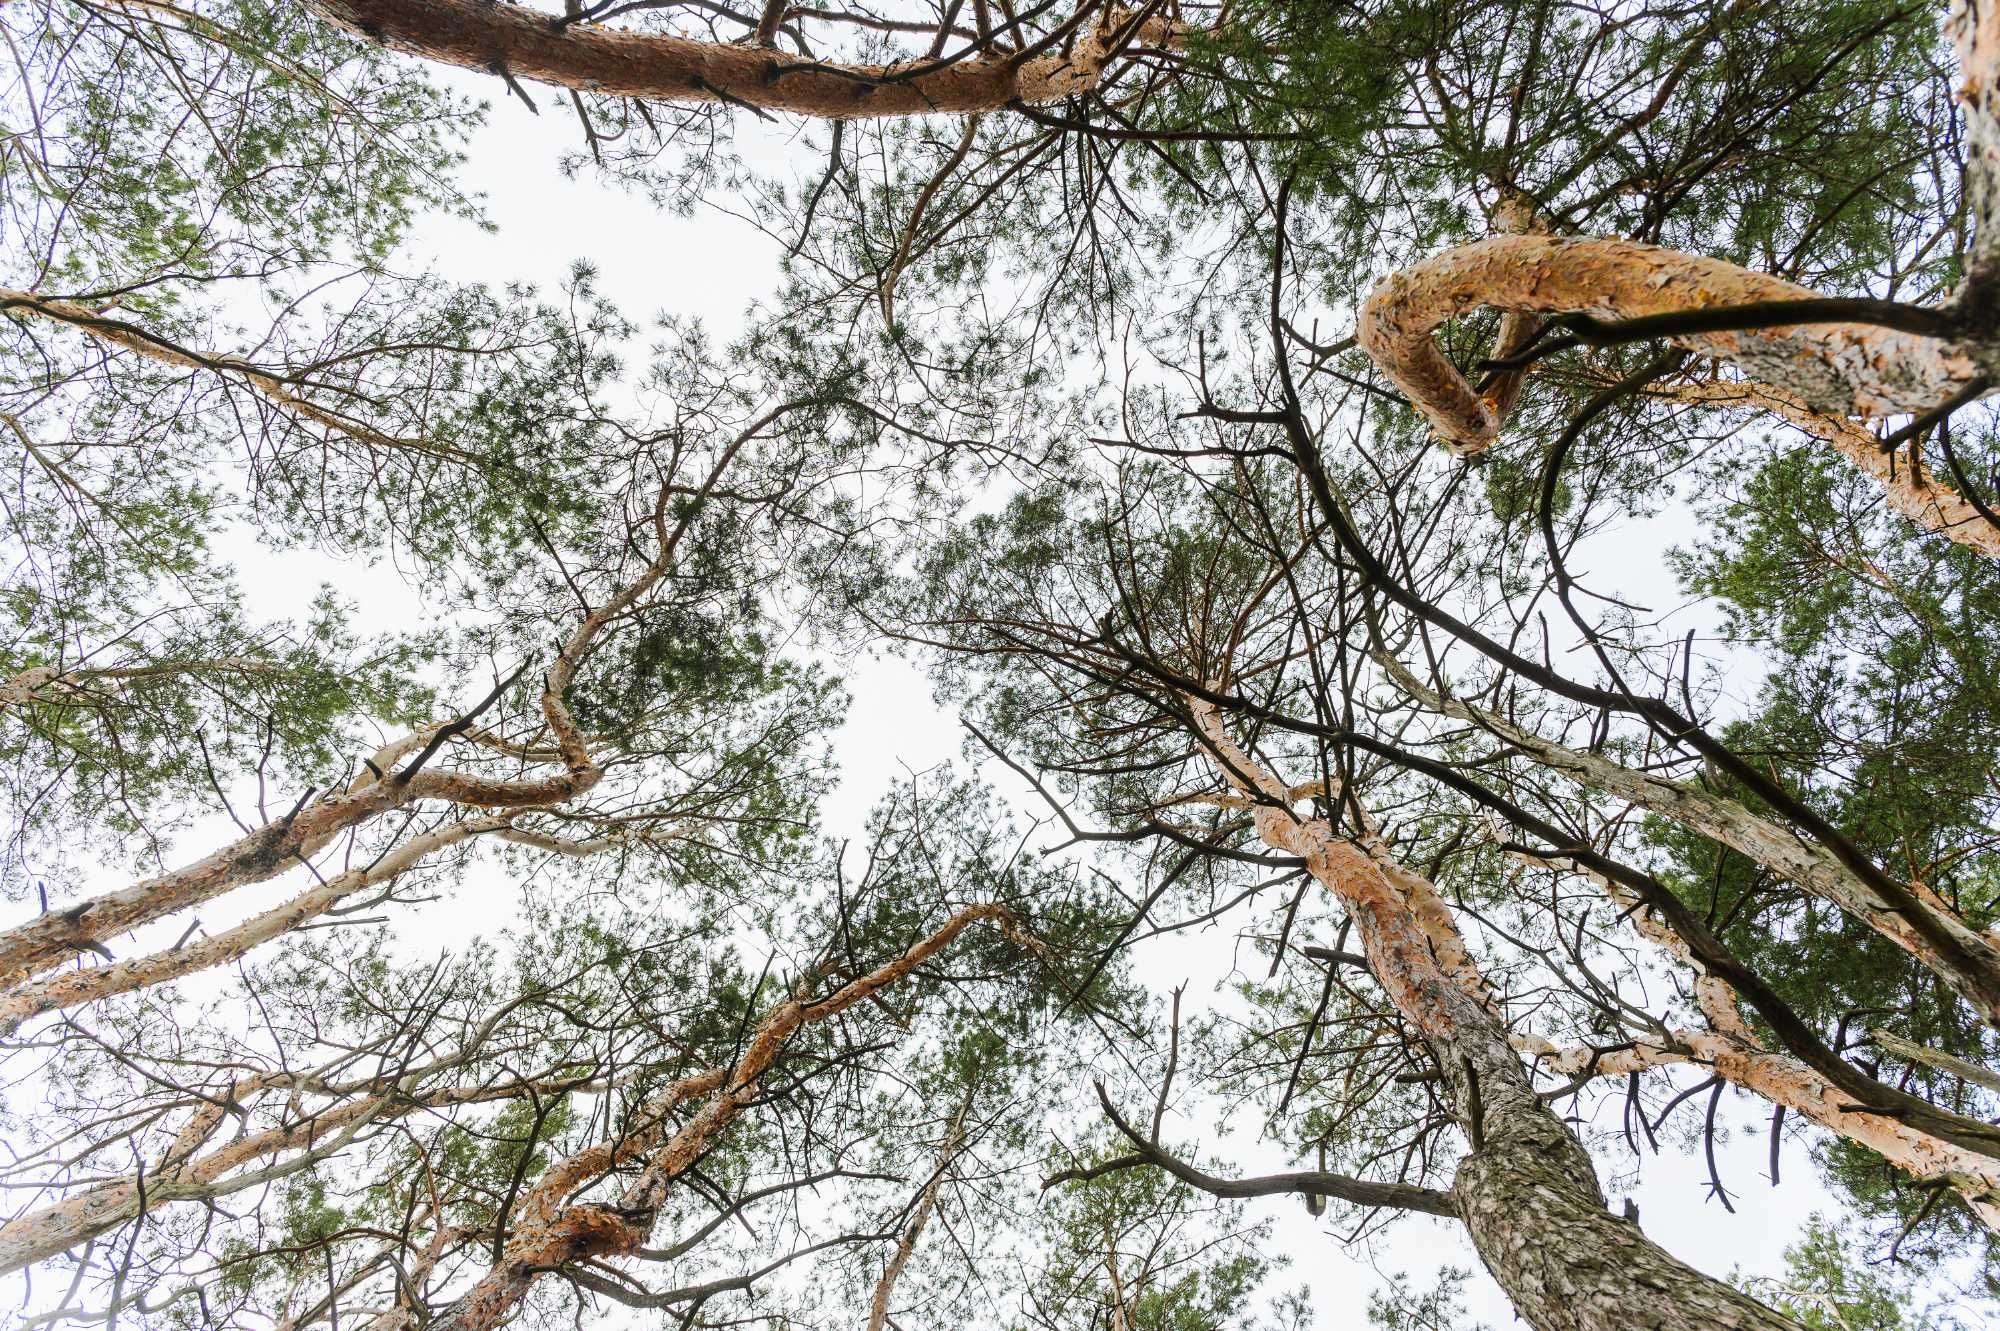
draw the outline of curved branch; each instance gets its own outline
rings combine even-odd
[[[1729,362],[1796,395],[1813,410],[1834,415],[1879,415],[1927,411],[1993,369],[1995,346],[1906,332],[1871,323],[1825,322],[1758,327],[1747,312],[1732,322],[1729,308],[1815,300],[1815,293],[1788,281],[1715,259],[1624,240],[1510,234],[1461,245],[1393,274],[1371,291],[1360,312],[1356,338],[1392,381],[1406,393],[1446,443],[1461,454],[1479,453],[1495,441],[1502,421],[1495,401],[1479,396],[1435,344],[1432,335],[1441,324],[1481,306],[1545,315],[1585,315],[1606,321],[1713,312],[1723,328],[1674,334],[1676,345]]]
[[[666,1104],[647,1106],[647,1127],[556,1161],[520,1201],[517,1223],[497,1262],[436,1321],[437,1331],[485,1331],[504,1322],[542,1273],[586,1257],[598,1258],[634,1253],[644,1245],[670,1187],[758,1095],[761,1079],[799,1028],[834,1016],[904,978],[976,922],[990,922],[1013,941],[1035,947],[1009,910],[996,904],[968,905],[899,956],[821,1000],[788,999],[766,1014],[735,1065],[672,1088],[672,1103],[712,1090],[710,1101],[663,1142]],[[614,1204],[568,1203],[564,1199],[620,1162],[648,1156],[639,1175]]]
[[[572,677],[606,631],[667,576],[680,542],[740,450],[774,422],[809,403],[799,399],[770,409],[737,435],[719,454],[700,485],[681,489],[669,478],[658,493],[652,518],[658,547],[642,570],[598,608],[587,613],[561,644],[543,678],[538,704],[562,771],[535,778],[498,780],[463,772],[424,770],[424,765],[446,739],[463,735],[490,747],[507,747],[472,725],[505,691],[520,672],[497,684],[485,699],[453,721],[404,738],[374,753],[368,771],[340,792],[306,803],[196,862],[114,892],[50,912],[0,933],[0,986],[16,985],[80,950],[99,950],[105,938],[279,874],[323,849],[339,834],[388,812],[432,800],[468,807],[514,811],[563,803],[591,790],[604,775],[565,699]],[[691,500],[674,526],[666,521],[668,501],[676,495]],[[415,751],[417,756],[397,771],[387,770]]]
[[[1043,1191],[1064,1182],[1088,1180],[1128,1168],[1153,1165],[1198,1189],[1218,1197],[1237,1199],[1292,1194],[1335,1198],[1358,1205],[1420,1212],[1456,1219],[1460,1213],[1450,1193],[1415,1185],[1373,1181],[1322,1171],[1299,1171],[1232,1180],[1202,1171],[1145,1138],[1118,1113],[1101,1081],[1094,1084],[1101,1105],[1118,1130],[1133,1143],[1134,1152],[1091,1167],[1061,1171],[1044,1180]]]

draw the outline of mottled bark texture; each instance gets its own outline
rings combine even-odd
[[[1078,14],[1052,49],[1031,53],[988,50],[960,59],[930,59],[891,64],[848,64],[810,59],[762,45],[737,45],[560,20],[527,6],[481,0],[308,0],[314,11],[364,38],[424,59],[587,92],[684,104],[731,104],[826,119],[880,118],[1001,110],[1015,103],[1046,104],[1090,92],[1122,49],[1168,42],[1172,26],[1164,19],[1135,20],[1128,10]]]
[[[1794,1324],[1741,1292],[1680,1262],[1646,1238],[1635,1224],[1608,1212],[1588,1151],[1541,1100],[1476,978],[1467,974],[1470,954],[1454,975],[1441,965],[1433,943],[1437,922],[1420,923],[1408,895],[1419,876],[1391,861],[1379,844],[1369,850],[1338,834],[1326,820],[1294,813],[1284,784],[1234,743],[1211,704],[1188,700],[1203,738],[1225,780],[1259,801],[1252,820],[1266,845],[1298,856],[1347,911],[1377,980],[1396,1009],[1416,1028],[1437,1063],[1449,1101],[1472,1147],[1460,1163],[1451,1191],[1482,1260],[1524,1320],[1538,1331],[1665,1331],[1669,1328],[1792,1328]]]
[[[1454,247],[1390,276],[1370,293],[1361,310],[1356,338],[1447,444],[1463,454],[1478,453],[1495,441],[1502,421],[1495,403],[1481,397],[1437,347],[1432,335],[1440,325],[1481,306],[1542,315],[1583,314],[1607,321],[1818,296],[1808,288],[1715,259],[1624,240],[1508,234]],[[1958,393],[1988,369],[1980,347],[1863,324],[1817,324],[1770,329],[1681,335],[1671,340],[1700,354],[1729,361],[1756,379],[1778,385],[1821,414],[1874,416],[1928,411]]]
[[[2000,533],[1919,467],[1899,476],[1866,432],[1843,418],[1926,413],[1967,392],[2000,388],[2000,8],[1990,0],[1954,0],[1946,29],[1959,54],[1963,77],[1957,95],[1967,115],[1965,192],[1972,231],[1965,283],[1953,307],[1960,333],[1948,340],[1858,323],[1811,324],[1747,331],[1680,334],[1671,340],[1684,348],[1731,363],[1752,381],[1732,388],[1824,438],[1882,483],[1892,505],[1914,521],[1992,556],[2000,551]],[[1390,276],[1372,291],[1360,310],[1356,339],[1454,451],[1474,455],[1493,443],[1519,392],[1519,375],[1504,373],[1481,396],[1437,348],[1432,335],[1441,324],[1482,306],[1502,310],[1500,357],[1519,347],[1529,318],[1567,314],[1614,320],[1816,297],[1810,289],[1722,261],[1624,240],[1506,233],[1450,249]],[[1502,230],[1526,230],[1521,217],[1505,217]]]
[[[1967,165],[1964,188],[1973,231],[1967,265],[1967,291],[1984,290],[1980,306],[1989,318],[2000,309],[2000,4],[1994,0],[1953,0],[1946,28],[1960,59],[1962,77],[1957,96],[1965,111]]]
[[[936,931],[893,960],[820,1000],[791,998],[764,1016],[736,1065],[677,1085],[641,1109],[635,1130],[555,1162],[521,1199],[498,1262],[432,1324],[435,1331],[486,1331],[503,1323],[541,1275],[584,1258],[600,1261],[632,1252],[645,1245],[670,1187],[759,1094],[760,1080],[799,1028],[837,1014],[901,980],[976,922],[989,922],[1026,948],[1035,946],[1005,907],[986,903],[961,909]],[[613,1203],[575,1202],[568,1198],[619,1164],[644,1159],[640,1174]],[[669,1111],[695,1094],[712,1096],[678,1131],[666,1133]]]

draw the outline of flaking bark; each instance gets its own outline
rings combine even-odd
[[[1131,12],[1108,9],[1091,20],[1080,12],[1056,49],[1032,55],[991,49],[957,60],[921,60],[890,64],[852,64],[810,59],[763,45],[737,45],[560,20],[530,7],[479,0],[310,0],[315,12],[370,41],[428,60],[591,93],[693,105],[728,104],[824,119],[858,119],[995,111],[1017,103],[1048,104],[1095,90],[1121,45],[1163,43],[1171,39],[1171,24],[1153,17],[1135,25]]]
[[[1713,380],[1704,382],[1657,384],[1646,389],[1647,395],[1696,405],[1751,406],[1770,411],[1827,443],[1880,486],[1885,500],[1893,510],[1922,529],[1942,535],[1989,558],[2000,559],[2000,529],[1985,519],[1972,504],[1938,480],[1928,467],[1905,450],[1886,452],[1875,435],[1854,420],[1813,410],[1798,394],[1771,385],[1740,381]]]
[[[1325,819],[1298,816],[1285,799],[1287,788],[1227,735],[1212,704],[1187,700],[1219,772],[1243,793],[1258,798],[1254,823],[1265,845],[1302,857],[1309,871],[1346,908],[1377,980],[1398,1012],[1411,1022],[1437,1062],[1453,1111],[1473,1147],[1459,1165],[1452,1192],[1478,1253],[1523,1319],[1538,1331],[1661,1331],[1795,1328],[1795,1324],[1741,1292],[1680,1262],[1646,1238],[1634,1223],[1609,1214],[1587,1150],[1539,1098],[1500,1021],[1472,988],[1446,974],[1405,896],[1382,862],[1383,850],[1369,851],[1337,835]]]
[[[835,1015],[899,981],[977,922],[990,922],[1012,940],[1034,947],[1009,911],[993,903],[962,908],[941,927],[891,961],[819,1001],[789,999],[764,1016],[735,1066],[673,1088],[670,1104],[649,1104],[644,1112],[647,1128],[574,1154],[553,1165],[523,1199],[499,1260],[433,1324],[435,1331],[486,1331],[503,1323],[541,1275],[584,1257],[598,1260],[630,1253],[645,1244],[670,1187],[759,1094],[760,1080],[799,1028]],[[569,1196],[618,1164],[645,1158],[641,1172],[613,1204],[568,1202]],[[664,1132],[667,1109],[697,1094],[712,1092],[710,1100],[671,1136]]]
[[[1958,54],[1962,75],[1956,98],[1965,109],[1967,164],[1964,189],[1973,231],[1967,262],[1967,292],[1984,293],[1975,298],[1988,317],[2000,308],[2000,7],[1991,0],[1952,0],[1946,31]]]
[[[1472,455],[1494,443],[1502,421],[1494,403],[1481,398],[1436,345],[1432,335],[1441,324],[1481,307],[1541,315],[1582,314],[1609,320],[1817,297],[1818,292],[1719,260],[1625,240],[1507,234],[1454,247],[1388,277],[1369,294],[1359,316],[1356,339],[1454,451]],[[1729,361],[1756,379],[1776,385],[1822,414],[1876,416],[1928,411],[1961,392],[1987,371],[1990,348],[1862,324],[1836,323],[1677,336],[1673,342],[1703,355]]]

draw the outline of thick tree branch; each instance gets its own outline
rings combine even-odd
[[[1213,1196],[1236,1199],[1290,1194],[1329,1197],[1367,1207],[1383,1207],[1457,1218],[1459,1213],[1451,1194],[1415,1185],[1372,1181],[1321,1171],[1301,1171],[1238,1179],[1225,1178],[1202,1171],[1143,1136],[1119,1114],[1101,1081],[1095,1083],[1097,1095],[1106,1115],[1133,1144],[1133,1152],[1093,1166],[1060,1171],[1049,1176],[1042,1185],[1044,1191],[1064,1183],[1089,1180],[1128,1168],[1147,1166],[1160,1168],[1183,1182]]]
[[[1824,415],[1880,415],[1927,411],[1994,370],[2000,342],[1993,332],[1947,339],[1823,316],[1825,321],[1772,326],[1751,312],[1761,302],[1815,301],[1813,291],[1718,260],[1627,241],[1521,235],[1495,237],[1459,246],[1391,275],[1370,293],[1361,310],[1356,339],[1454,450],[1480,453],[1496,439],[1502,422],[1493,403],[1481,398],[1437,347],[1432,335],[1442,323],[1482,306],[1543,315],[1581,314],[1615,321],[1661,315],[1685,316],[1692,329],[1671,337],[1678,346],[1735,363],[1753,378],[1777,385]]]
[[[586,22],[562,23],[529,7],[472,0],[312,0],[312,8],[329,20],[372,41],[424,59],[592,93],[694,105],[736,105],[818,118],[857,119],[994,111],[1016,104],[1044,105],[1091,92],[1123,43],[1168,44],[1174,28],[1164,19],[1149,18],[1121,38],[1130,13],[1108,8],[1089,21],[1095,6],[1087,3],[1063,28],[1077,33],[1067,48],[1031,54],[987,46],[965,55],[892,64],[851,64],[805,59],[759,44],[741,45],[622,30]]]

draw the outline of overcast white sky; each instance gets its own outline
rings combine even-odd
[[[411,242],[409,265],[492,284],[523,278],[552,290],[575,259],[589,259],[602,273],[601,288],[636,322],[660,313],[700,316],[723,341],[740,326],[743,309],[775,287],[777,247],[751,227],[711,209],[685,219],[658,212],[640,197],[605,188],[589,176],[564,181],[556,159],[578,145],[575,122],[547,90],[533,90],[548,109],[537,118],[490,79],[446,73],[445,78],[493,103],[488,126],[474,140],[464,181],[486,197],[495,235],[455,222],[432,223]],[[1838,1211],[1796,1141],[1786,1147],[1783,1187],[1772,1189],[1766,1175],[1768,1109],[1731,1095],[1725,1117],[1732,1127],[1720,1157],[1724,1177],[1737,1191],[1735,1215],[1704,1199],[1706,1172],[1696,1157],[1651,1159],[1635,1185],[1626,1162],[1599,1160],[1614,1204],[1627,1194],[1638,1199],[1647,1232],[1672,1252],[1713,1272],[1778,1273],[1784,1249],[1812,1210]],[[958,758],[960,732],[951,716],[934,705],[922,674],[901,661],[857,661],[848,680],[854,703],[838,749],[844,782],[827,813],[834,830],[852,826],[896,774]],[[1426,1276],[1441,1264],[1479,1265],[1457,1225],[1420,1217],[1405,1218],[1369,1249],[1345,1249],[1292,1198],[1251,1203],[1277,1219],[1278,1246],[1292,1261],[1277,1287],[1310,1284],[1322,1329],[1364,1328],[1367,1294],[1388,1270]],[[361,600],[370,627],[388,627],[419,608],[387,567],[313,566],[309,556],[287,554],[282,569],[267,561],[243,569],[256,611],[273,616],[298,613],[301,600],[322,577]],[[1227,976],[1236,948],[1230,933],[1212,932],[1157,940],[1140,958],[1141,974],[1161,991],[1188,979],[1187,1012],[1228,1001],[1214,987]],[[743,118],[738,147],[757,161],[809,177],[824,168],[820,158],[795,151],[796,124],[761,125]],[[1616,582],[1670,590],[1656,563],[1658,529],[1624,548],[1639,552]],[[476,926],[464,915],[468,901],[484,896],[475,880],[432,910],[460,913],[457,919],[426,919],[419,927],[449,938]],[[1474,1314],[1498,1329],[1516,1324],[1506,1302],[1480,1271],[1470,1289]],[[1246,1174],[1290,1164],[1252,1141],[1253,1123],[1230,1140]],[[1002,769],[986,774],[999,790],[1018,795],[1020,782]]]

